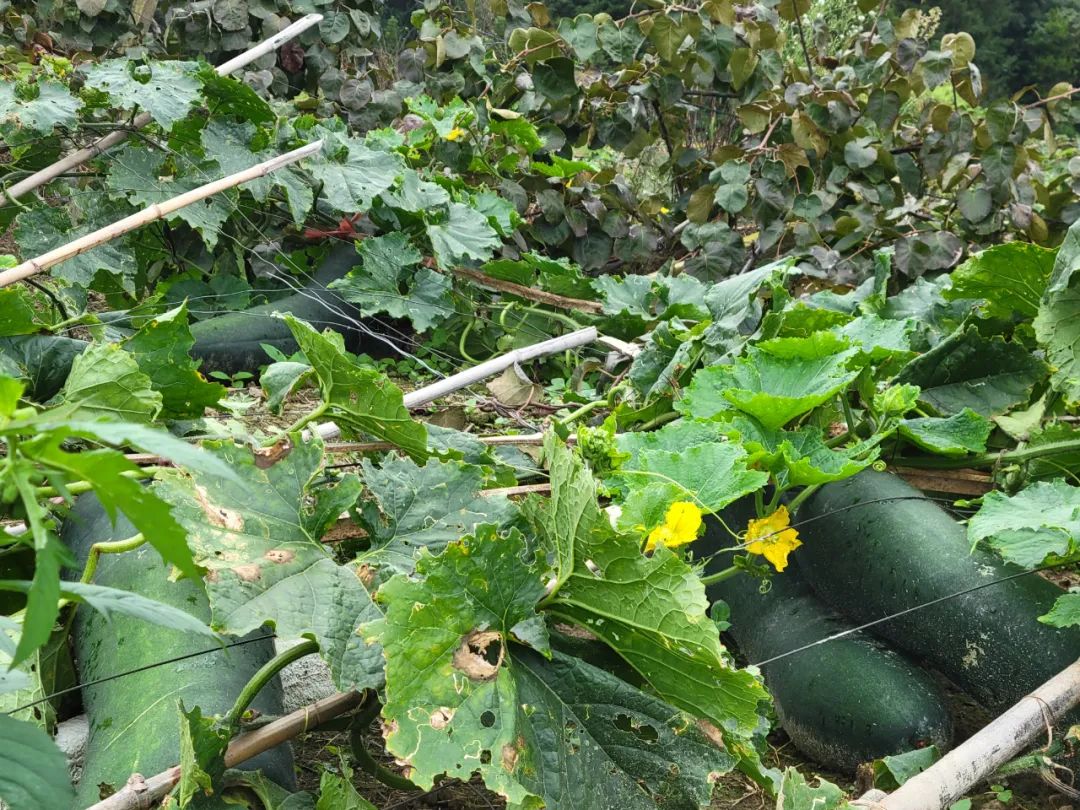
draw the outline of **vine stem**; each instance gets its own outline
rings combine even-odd
[[[102,554],[116,554],[134,550],[147,543],[146,539],[142,533],[137,533],[131,537],[123,540],[95,543],[91,546],[80,582],[88,585],[92,580]]]
[[[95,485],[88,481],[79,480],[66,485],[63,490],[50,486],[41,486],[33,488],[37,499],[68,495],[76,495],[91,491]],[[139,480],[146,478],[153,478],[156,474],[171,468],[163,466],[149,466],[131,471],[125,471],[120,474],[127,478]]]
[[[406,778],[378,763],[371,755],[364,744],[364,733],[378,714],[380,709],[379,701],[373,699],[353,717],[350,729],[350,747],[353,760],[360,768],[386,786],[400,790],[417,791],[419,787]]]
[[[1069,439],[1016,450],[977,454],[953,458],[941,457],[907,457],[894,459],[892,463],[896,466],[931,469],[954,469],[974,467],[992,467],[1000,463],[1017,463],[1067,453],[1080,452],[1080,439]]]
[[[297,660],[319,651],[319,645],[316,641],[305,639],[304,641],[279,653],[256,672],[245,685],[226,717],[226,725],[231,735],[237,730],[243,715],[252,701],[268,682],[284,668]]]
[[[294,432],[302,430],[305,426],[321,417],[329,408],[328,402],[320,402],[320,404],[310,412],[299,418],[290,425],[282,430],[279,434],[264,442],[264,446],[271,446],[287,435]]]
[[[703,586],[711,585],[732,578],[740,573],[740,569],[733,565],[714,574],[699,578]]]

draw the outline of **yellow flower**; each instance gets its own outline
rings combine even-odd
[[[659,210],[661,214],[666,215],[670,213],[670,209],[667,207],[662,206]]]
[[[763,555],[780,573],[787,567],[789,554],[795,549],[802,545],[796,530],[789,527],[790,518],[786,506],[780,506],[772,515],[761,519],[753,519],[749,521],[746,536],[746,550],[752,553]]]
[[[457,141],[466,136],[466,131],[461,128],[455,127],[448,132],[444,138],[448,141]]]
[[[666,513],[665,522],[653,530],[647,539],[646,550],[653,551],[659,543],[671,548],[690,543],[696,539],[702,523],[702,512],[693,502],[683,501],[673,503]]]

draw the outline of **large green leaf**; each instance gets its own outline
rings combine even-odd
[[[986,494],[979,510],[968,522],[968,536],[972,544],[985,541],[1008,561],[1029,568],[1040,566],[1049,556],[1062,557],[1080,545],[1080,489],[1059,479],[1034,483],[1012,496],[996,491]]]
[[[991,247],[972,256],[951,273],[952,285],[943,292],[945,300],[970,299],[983,299],[985,312],[992,317],[1011,318],[1015,313],[1029,319],[1035,316],[1054,265],[1055,251],[1018,241]]]
[[[116,203],[99,194],[87,192],[73,194],[71,208],[86,213],[77,223],[72,221],[72,213],[61,206],[38,208],[22,211],[16,219],[15,234],[23,258],[33,258],[65,244],[121,217],[130,211],[123,203]],[[62,262],[51,270],[51,275],[88,289],[99,272],[113,277],[128,292],[134,293],[134,279],[138,266],[128,237],[120,237]]]
[[[423,424],[413,420],[404,405],[402,391],[375,369],[360,366],[356,358],[344,349],[341,335],[329,329],[321,334],[309,325],[289,315],[284,318],[305,356],[314,369],[324,401],[329,406],[334,418],[343,428],[391,442],[416,459],[422,460],[427,457],[427,438]]]
[[[214,163],[200,164],[187,160],[179,173],[166,174],[164,154],[147,148],[129,145],[110,154],[110,171],[106,183],[114,197],[125,199],[137,207],[144,208],[167,201],[179,195],[219,178],[221,173]],[[223,225],[235,209],[235,190],[224,191],[180,208],[168,218],[169,223],[184,222],[198,233],[211,251],[216,245]]]
[[[201,417],[206,408],[215,406],[226,393],[224,385],[208,382],[199,374],[196,363],[188,353],[195,343],[187,324],[187,309],[186,303],[147,322],[122,345],[134,356],[140,370],[150,378],[152,388],[161,394],[163,416],[174,418]]]
[[[459,203],[451,203],[446,213],[428,221],[427,234],[431,242],[435,257],[440,267],[450,269],[463,259],[482,261],[490,259],[501,240],[484,215],[470,207]]]
[[[11,287],[0,290],[0,337],[32,334],[38,332],[45,325],[35,307],[27,288],[23,287]],[[6,263],[0,261],[0,268]]]
[[[66,86],[58,82],[46,79],[34,83],[30,96],[22,97],[15,92],[15,83],[9,81],[0,86],[0,132],[6,132],[10,128],[17,128],[48,136],[58,126],[73,130],[77,129],[79,111],[83,105],[81,99],[71,93]]]
[[[217,634],[189,613],[176,607],[125,590],[78,582],[66,582],[61,585],[60,593],[63,597],[73,601],[86,604],[102,615],[106,621],[117,615],[133,617],[165,628],[217,638]],[[28,593],[31,588],[31,582],[22,580],[0,580],[0,590]]]
[[[550,612],[583,628],[602,639],[643,676],[660,697],[695,716],[707,720],[736,737],[749,737],[761,722],[760,707],[769,698],[763,686],[749,671],[737,669],[720,641],[716,624],[707,617],[708,602],[702,583],[689,566],[662,544],[650,558],[642,555],[638,541],[629,537],[611,538],[580,550],[581,563],[547,607]]]
[[[161,412],[163,399],[161,393],[153,390],[151,379],[141,371],[135,358],[118,344],[102,343],[92,345],[74,359],[68,378],[59,396],[65,404],[74,408],[75,418],[90,419],[105,417],[129,422],[149,423]]]
[[[138,66],[126,57],[99,62],[86,69],[86,86],[106,93],[114,106],[124,110],[138,109],[146,111],[165,129],[169,130],[177,122],[185,118],[192,106],[199,98],[201,83],[197,75],[200,66],[196,62],[170,61],[155,61],[149,66]]]
[[[294,436],[295,445],[283,459],[264,467],[249,448],[229,442],[208,442],[206,447],[234,469],[241,483],[228,482],[197,472],[189,476],[171,471],[159,475],[154,491],[170,504],[177,519],[187,529],[192,550],[199,565],[207,569],[207,587],[215,630],[240,636],[271,622],[282,639],[313,635],[320,645],[320,654],[328,661],[336,684],[342,689],[379,686],[383,677],[379,648],[364,644],[355,629],[379,615],[354,566],[339,566],[319,540],[330,521],[359,496],[358,480],[346,477],[335,487],[311,486],[321,467],[322,447],[318,441],[302,442]]]
[[[431,459],[421,468],[410,460],[388,455],[378,467],[365,458],[362,467],[362,477],[367,490],[376,500],[383,520],[368,521],[370,550],[361,554],[360,559],[367,564],[384,565],[398,572],[411,572],[422,548],[436,553],[449,543],[471,533],[479,523],[503,525],[515,514],[512,505],[504,496],[481,496],[485,475],[480,468],[463,462]]]
[[[397,575],[381,586],[377,598],[385,607],[385,618],[362,627],[366,640],[381,644],[386,658],[385,718],[387,749],[407,765],[407,777],[423,788],[429,788],[443,772],[465,777],[477,769],[488,786],[516,805],[526,802],[530,792],[521,784],[518,772],[534,768],[535,758],[520,727],[524,716],[508,647],[512,637],[546,651],[546,627],[534,608],[544,594],[542,559],[528,554],[524,537],[515,528],[502,535],[492,525],[481,525],[474,534],[447,546],[438,557],[424,551],[416,563],[416,576]]]
[[[972,326],[955,333],[927,352],[910,362],[898,375],[895,382],[918,385],[922,389],[920,400],[944,415],[958,414],[967,407],[987,418],[1003,413],[1028,401],[1033,387],[1046,376],[1046,366],[1020,345],[1007,342],[999,337],[985,338]]]
[[[535,531],[552,555],[555,573],[555,588],[560,587],[573,571],[575,562],[575,549],[579,541],[585,540],[596,528],[601,518],[596,499],[596,483],[592,474],[563,442],[552,432],[545,437],[544,458],[547,466],[551,492],[548,498],[531,498],[523,505],[523,512]]]
[[[747,452],[736,443],[700,443],[684,449],[642,449],[614,475],[623,482],[627,491],[619,524],[629,530],[647,532],[661,524],[669,507],[677,501],[692,501],[704,512],[718,511],[739,498],[760,488],[768,481],[768,475],[762,471],[749,469]]]
[[[1048,293],[1041,305],[1034,323],[1037,339],[1045,351],[1050,368],[1053,387],[1072,403],[1080,403],[1080,274],[1070,286],[1060,291]]]
[[[46,733],[32,724],[0,713],[0,796],[12,810],[54,810],[70,807],[74,795],[65,756]]]
[[[329,160],[312,161],[309,165],[312,174],[322,185],[323,194],[331,205],[341,213],[353,213],[367,211],[376,197],[391,188],[402,174],[405,168],[400,156],[394,152],[373,150],[360,141],[348,138],[346,155],[340,162]]]
[[[918,446],[933,453],[948,456],[960,456],[970,453],[978,453],[986,451],[986,442],[993,428],[993,423],[968,407],[959,412],[944,418],[931,417],[905,419],[900,426],[900,434]]]
[[[408,318],[418,332],[423,332],[440,323],[454,312],[449,297],[452,285],[448,277],[429,268],[414,268],[423,258],[405,233],[395,232],[387,235],[365,239],[358,245],[363,264],[351,270],[344,278],[330,284],[344,299],[359,306],[363,315],[384,312],[395,318]]]
[[[676,404],[676,409],[686,415],[699,418],[713,418],[722,412],[737,409],[756,417],[766,428],[778,428],[829,400],[853,382],[860,371],[848,367],[856,352],[843,341],[828,333],[817,333],[807,338],[779,338],[748,348],[747,353],[732,364],[709,367],[697,373],[685,394]]]
[[[526,787],[544,800],[546,807],[582,810],[657,810],[694,810],[708,806],[715,777],[731,770],[737,761],[697,726],[694,718],[581,659],[554,652],[551,661],[515,646],[511,658],[519,702],[529,710],[520,714],[526,741],[534,752],[535,770],[523,771],[521,777]]]

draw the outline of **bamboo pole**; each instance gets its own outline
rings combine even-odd
[[[452,270],[453,274],[461,278],[467,279],[478,285],[499,291],[508,293],[543,304],[585,312],[591,314],[602,314],[603,306],[600,302],[571,298],[546,291],[532,288],[502,279],[495,278],[479,271],[459,267]]]
[[[412,391],[404,396],[405,408],[413,409],[501,372],[507,368],[528,360],[595,342],[599,336],[595,327],[588,327],[498,356],[432,384]],[[325,441],[340,436],[340,428],[332,422],[316,425],[313,431]],[[304,436],[312,435],[306,430]]]
[[[856,805],[876,810],[942,810],[966,794],[970,789],[1026,748],[1041,734],[1045,734],[1052,725],[1080,702],[1080,661],[1077,661],[1018,702],[999,717],[923,772],[911,778],[892,794],[884,795],[879,791],[872,791],[856,801]]]
[[[64,173],[76,168],[126,140],[129,134],[128,130],[115,130],[87,147],[76,151],[22,180],[5,190],[6,196],[14,200],[47,183]],[[322,14],[308,14],[281,31],[215,68],[218,75],[223,76],[231,74],[284,44],[323,19]],[[135,117],[132,123],[133,129],[141,129],[151,121],[150,113],[142,112]]]
[[[269,174],[281,168],[318,152],[323,142],[319,140],[239,172],[204,185],[161,203],[154,204],[136,213],[37,257],[28,260],[15,267],[0,273],[0,289],[44,271],[62,262],[158,219],[162,219],[180,209],[225,190]]]
[[[237,737],[229,745],[225,755],[225,766],[233,767],[253,757],[360,705],[364,699],[363,692],[349,692],[332,695],[278,719],[257,730]],[[86,810],[142,810],[151,806],[171,791],[181,778],[180,766],[175,766],[148,779],[134,773],[124,788],[111,796],[91,806]]]

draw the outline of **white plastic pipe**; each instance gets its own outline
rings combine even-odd
[[[875,810],[943,810],[969,792],[971,788],[1027,748],[1052,725],[1080,702],[1080,660],[1059,673],[923,772],[913,777],[892,793],[884,796],[878,790],[864,796],[855,804]]]
[[[161,203],[157,203],[107,226],[0,273],[0,288],[4,287],[44,271],[55,265],[74,257],[153,221],[164,218],[178,210],[227,189],[266,175],[308,156],[315,154],[321,149],[323,141],[319,140],[244,170],[196,188]]]
[[[432,384],[415,390],[404,395],[404,406],[410,409],[418,407],[499,373],[518,363],[595,342],[599,336],[596,327],[588,327],[498,356]],[[340,436],[340,428],[333,422],[318,424],[312,431],[325,441]]]
[[[76,168],[126,140],[129,134],[128,130],[116,130],[99,139],[89,146],[72,153],[6,189],[7,196],[13,201],[64,173]],[[309,14],[293,23],[278,33],[215,68],[218,75],[224,76],[233,73],[264,55],[276,49],[323,19],[322,14]],[[132,127],[139,130],[152,121],[149,113],[141,112],[132,120]]]

